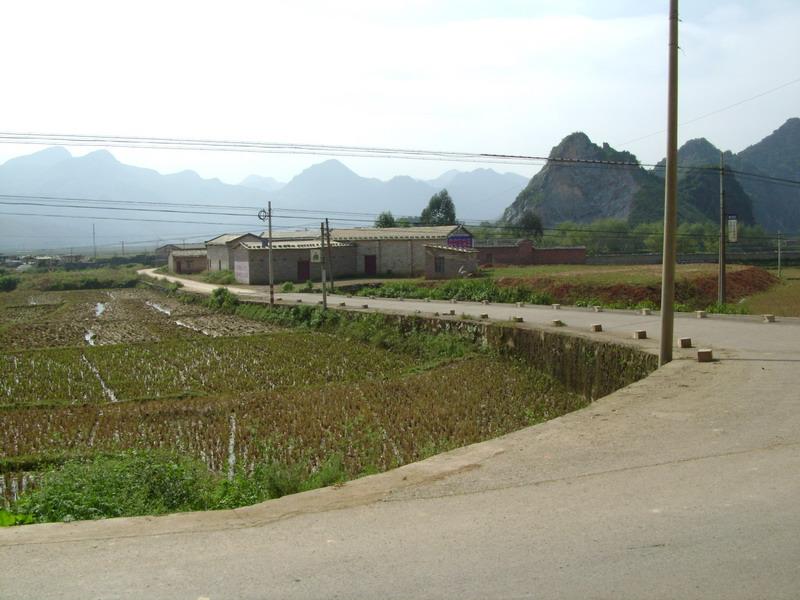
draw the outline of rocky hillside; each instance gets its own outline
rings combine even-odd
[[[565,221],[587,223],[604,218],[626,219],[632,224],[663,220],[663,161],[652,171],[636,166],[564,163],[556,159],[574,159],[622,163],[638,163],[632,153],[594,144],[584,133],[577,132],[568,136],[550,152],[548,164],[530,181],[504,213],[503,222],[516,223],[525,211],[532,210],[540,215],[546,228]],[[781,184],[764,178],[775,177],[796,180],[800,177],[800,119],[791,119],[769,136],[737,154],[726,152],[724,158],[726,168],[732,171],[725,176],[727,211],[738,214],[740,222],[763,225],[768,231],[800,231],[800,186]],[[689,167],[719,167],[720,150],[704,138],[687,141],[679,150],[679,220],[683,222],[717,221],[718,217],[719,172],[697,170]]]
[[[663,220],[664,185],[662,179],[652,172],[640,167],[635,156],[628,152],[615,150],[607,144],[595,145],[584,133],[573,133],[552,150],[549,156],[550,161],[530,182],[504,214],[504,222],[515,223],[526,210],[534,210],[542,219],[546,228],[565,221],[588,223],[600,219],[610,218],[627,220],[633,224]],[[715,172],[693,171],[679,181],[679,219],[684,222],[699,222],[718,219],[718,176]],[[751,202],[748,196],[735,181],[729,181],[729,202],[743,221],[749,224],[753,223]],[[556,159],[579,159],[623,164],[589,164],[561,163]]]
[[[649,183],[650,175],[640,167],[615,167],[591,164],[560,163],[553,160],[534,176],[504,213],[503,220],[510,223],[517,222],[526,209],[538,213],[546,227],[551,226],[563,221],[588,222],[607,217],[627,219],[631,212],[636,195]],[[550,152],[549,159],[578,159],[598,161],[636,162],[636,156],[627,152],[618,152],[605,143],[602,147],[593,143],[585,133],[577,132],[568,136]]]
[[[742,189],[751,200],[753,220],[770,231],[800,231],[800,186],[783,184],[766,178],[773,177],[795,180],[800,179],[800,119],[794,118],[786,121],[781,127],[759,142],[736,154],[726,150],[724,157],[725,166],[735,172],[726,181],[729,206],[736,207],[736,194]],[[704,138],[687,141],[679,150],[678,161],[682,167],[719,166],[720,150]],[[663,159],[652,172],[663,178]],[[680,169],[679,176],[682,180],[691,173],[691,169]],[[730,212],[739,212],[733,207]]]

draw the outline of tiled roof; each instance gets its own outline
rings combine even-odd
[[[436,239],[445,238],[463,228],[457,225],[441,226],[404,227],[384,228],[363,228],[335,229],[331,230],[331,236],[336,239],[345,240],[401,240],[424,239]]]
[[[456,253],[473,254],[477,254],[478,250],[471,248],[463,248],[447,246],[435,245],[426,245],[423,247],[440,251],[446,251]]]
[[[254,234],[248,233],[235,233],[233,234],[224,234],[210,240],[206,242],[206,245],[224,245],[229,244],[243,237],[250,236],[259,237]]]
[[[207,252],[205,248],[201,249],[203,250],[197,249],[175,250],[170,253],[174,257],[207,257]]]
[[[275,240],[273,243],[273,250],[288,249],[311,249],[320,248],[320,240],[285,240],[279,241]],[[249,250],[268,250],[268,245],[257,242],[241,242],[240,246]],[[331,247],[349,247],[353,245],[351,244],[335,241],[331,241]]]

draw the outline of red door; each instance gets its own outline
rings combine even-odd
[[[298,260],[297,265],[297,282],[302,283],[308,281],[311,277],[310,260]]]
[[[364,269],[365,275],[369,276],[373,276],[377,274],[377,259],[376,255],[364,255]]]

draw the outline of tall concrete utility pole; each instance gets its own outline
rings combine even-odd
[[[666,156],[665,197],[661,308],[661,332],[659,362],[660,367],[672,360],[672,354],[674,323],[674,286],[676,254],[677,196],[677,130],[678,86],[678,0],[670,0],[669,26],[668,79],[667,151]]]
[[[320,251],[321,283],[323,298],[323,310],[327,310],[327,295],[325,261],[325,223],[321,221],[320,228],[321,233],[320,242]]]
[[[777,246],[777,258],[778,278],[781,279],[782,277],[782,263],[781,261],[782,257],[781,252],[782,254],[782,233],[778,231]]]
[[[258,213],[258,218],[263,222],[268,222],[268,277],[270,294],[269,297],[269,303],[270,307],[274,307],[274,288],[272,250],[272,216],[271,201],[269,201],[267,210],[261,209]]]
[[[725,304],[726,300],[726,230],[727,223],[726,219],[724,181],[724,155],[720,151],[719,191],[720,189],[719,206],[719,256],[718,263],[719,267],[718,284],[718,304]]]
[[[334,270],[333,265],[331,243],[331,239],[329,222],[327,217],[325,220],[325,225],[327,248],[327,254],[329,269],[328,277],[330,282],[330,292],[333,293],[334,291]]]
[[[93,251],[93,255],[95,262],[97,258],[96,238],[95,235],[95,225],[93,222],[92,227]]]
[[[269,291],[270,289],[269,297],[270,307],[274,307],[274,287],[273,264],[273,255],[272,251],[273,247],[272,230],[272,216],[271,201],[268,201],[268,258],[269,280]]]

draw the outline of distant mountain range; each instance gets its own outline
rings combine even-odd
[[[459,219],[492,220],[502,215],[503,222],[515,223],[527,209],[538,213],[547,227],[566,221],[586,223],[603,218],[627,219],[631,224],[663,220],[663,164],[651,169],[635,166],[549,162],[530,181],[521,175],[478,168],[469,172],[451,170],[427,181],[399,175],[387,181],[359,176],[336,159],[311,166],[285,184],[267,176],[251,175],[235,186],[203,177],[192,171],[163,175],[154,170],[123,164],[105,149],[74,158],[65,148],[53,147],[0,164],[0,251],[56,249],[83,251],[92,244],[92,223],[96,229],[98,249],[119,248],[124,240],[129,250],[168,241],[203,241],[224,232],[259,231],[264,227],[255,214],[271,200],[277,213],[285,216],[275,225],[286,228],[313,222],[336,211],[365,214],[357,224],[370,225],[370,216],[389,209],[396,216],[418,216],[432,195],[444,188],[450,192]],[[800,187],[764,178],[800,179],[800,119],[794,117],[761,141],[736,154],[725,152],[725,165],[735,172],[726,174],[726,195],[729,211],[738,214],[741,222],[761,224],[769,231],[800,232]],[[718,217],[718,172],[680,169],[679,192],[679,218],[682,222],[716,221]],[[570,134],[550,152],[550,157],[636,164],[634,154],[595,144],[582,132]],[[719,149],[702,137],[685,143],[678,152],[681,167],[719,166]],[[309,211],[287,217],[290,209]],[[12,195],[34,196],[23,200]]]
[[[625,219],[633,224],[663,220],[664,186],[663,182],[664,160],[651,170],[638,166],[564,163],[552,161],[536,174],[504,213],[503,221],[515,223],[527,209],[540,215],[547,227],[566,221],[586,223],[603,218]],[[726,152],[724,158],[725,168],[734,171],[725,175],[727,212],[736,213],[742,222],[760,224],[770,231],[800,232],[800,187],[767,180],[763,176],[796,180],[800,179],[800,119],[792,118],[767,137],[737,154]],[[719,172],[693,170],[687,167],[719,167],[721,151],[703,137],[686,142],[678,152],[679,176],[678,203],[679,221],[695,222],[718,220],[719,200]],[[633,154],[611,148],[608,144],[596,145],[583,133],[577,132],[568,136],[550,152],[549,159],[561,158],[628,163],[638,162]]]
[[[54,147],[10,160],[0,166],[0,195],[39,196],[31,199],[0,198],[4,215],[0,221],[0,250],[86,248],[91,245],[92,227],[94,222],[100,251],[106,247],[121,248],[121,241],[127,242],[129,252],[134,242],[151,247],[161,241],[200,240],[228,231],[259,231],[264,226],[256,217],[258,208],[272,201],[277,214],[282,209],[301,209],[319,211],[303,218],[275,220],[285,228],[325,216],[332,211],[359,212],[374,214],[390,209],[395,215],[419,215],[431,196],[446,185],[461,218],[495,219],[527,183],[527,178],[513,173],[501,174],[489,169],[477,169],[470,172],[450,171],[431,181],[424,181],[405,176],[395,177],[388,181],[361,177],[337,160],[329,160],[310,167],[285,184],[269,177],[250,175],[238,185],[226,184],[217,179],[204,179],[191,170],[165,176],[154,170],[123,164],[105,149],[74,158],[65,148]],[[87,199],[108,201],[104,203],[87,203]],[[79,215],[90,218],[72,218]]]

